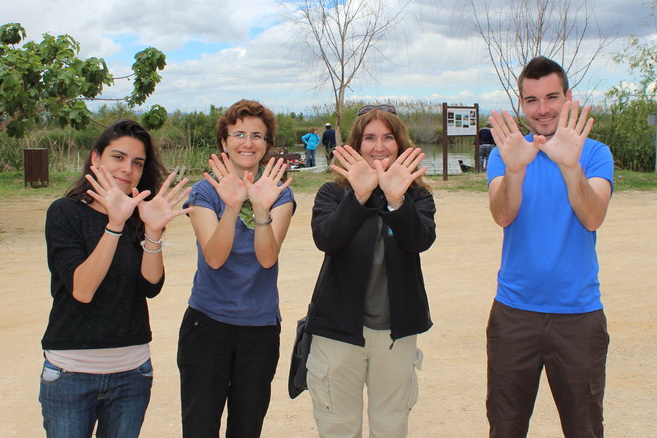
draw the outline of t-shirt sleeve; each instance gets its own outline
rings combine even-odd
[[[186,208],[190,206],[195,206],[207,208],[218,212],[222,210],[220,199],[212,185],[207,180],[202,180],[193,185],[192,190],[189,195],[188,200],[184,203],[183,208]]]
[[[278,198],[272,206],[272,209],[289,202],[293,202],[293,210],[292,214],[293,216],[297,205],[292,191],[288,186],[279,196]]]
[[[488,159],[487,167],[488,185],[495,178],[501,176],[505,174],[506,167],[500,155],[499,150],[496,146],[491,152]]]
[[[605,179],[609,181],[613,192],[614,186],[613,178],[614,174],[614,164],[613,157],[608,146],[602,143],[590,140],[586,140],[591,143],[591,150],[586,159],[581,163],[587,179],[597,177]]]

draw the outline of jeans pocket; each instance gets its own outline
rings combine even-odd
[[[46,361],[44,364],[41,375],[41,383],[52,383],[58,381],[64,371],[60,368]]]
[[[142,377],[151,378],[153,377],[153,369],[151,359],[149,359],[136,369],[137,371]]]

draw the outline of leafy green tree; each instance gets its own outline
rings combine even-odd
[[[45,113],[62,126],[70,125],[78,130],[87,125],[93,116],[85,102],[95,100],[125,101],[130,107],[142,104],[154,91],[161,78],[158,72],[166,66],[165,55],[155,48],[148,48],[136,54],[131,75],[115,78],[110,72],[105,61],[101,58],[92,57],[84,60],[79,58],[80,44],[69,35],[52,36],[46,33],[41,42],[28,41],[18,46],[27,36],[25,29],[18,23],[11,23],[0,26],[0,132],[5,131],[9,136],[18,137],[24,135],[30,123],[39,122]],[[97,97],[102,94],[104,87],[111,87],[116,80],[131,78],[135,87],[129,96],[111,99]],[[156,113],[162,115],[162,106],[154,109]]]
[[[284,114],[278,114],[277,119],[278,125],[275,143],[277,148],[290,148],[299,142],[296,133],[296,114],[292,113],[288,115]]]
[[[655,171],[655,128],[647,124],[648,114],[657,112],[657,41],[630,36],[623,51],[614,55],[614,61],[619,64],[626,64],[632,73],[636,75],[636,81],[624,81],[607,91],[607,110],[603,119],[607,124],[600,132],[607,136],[605,140],[609,144],[618,166],[625,169],[644,171]],[[657,0],[652,0],[644,4],[649,10],[647,18],[641,25],[657,32]]]
[[[162,127],[166,121],[168,116],[167,111],[165,108],[159,105],[153,105],[150,110],[142,115],[141,120],[142,124],[148,129],[156,130]]]
[[[657,91],[656,83],[657,79],[657,42],[651,39],[645,39],[635,36],[630,36],[623,51],[614,55],[614,62],[621,64],[627,64],[631,73],[638,73],[639,79],[635,92],[640,95],[647,96],[654,96]],[[649,10],[647,18],[641,25],[645,27],[650,27],[653,31],[657,31],[657,0],[653,0],[644,4]]]

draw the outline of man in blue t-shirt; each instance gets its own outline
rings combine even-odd
[[[537,57],[527,64],[518,79],[520,105],[532,133],[524,137],[513,118],[506,112],[492,114],[493,135],[497,146],[490,155],[488,165],[490,209],[496,223],[504,228],[504,238],[497,290],[487,329],[488,375],[487,410],[491,437],[526,437],[538,389],[541,372],[545,368],[565,437],[603,437],[603,396],[605,384],[605,367],[609,338],[600,296],[595,230],[602,226],[613,189],[613,160],[608,146],[587,138],[593,124],[586,106],[579,112],[579,102],[573,102],[566,74],[560,65],[544,57]]]

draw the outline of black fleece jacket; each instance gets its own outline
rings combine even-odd
[[[422,272],[419,253],[428,249],[435,240],[435,207],[433,196],[424,188],[412,187],[406,192],[403,206],[394,211],[389,211],[383,192],[378,187],[364,206],[358,202],[353,191],[341,188],[334,183],[327,183],[321,187],[316,196],[311,223],[315,245],[326,254],[314,291],[306,332],[364,347],[363,326],[365,296],[372,266],[372,260],[377,232],[378,216],[382,218],[385,229],[384,237],[385,257],[391,312],[391,336],[393,340],[427,331],[432,325]]]

